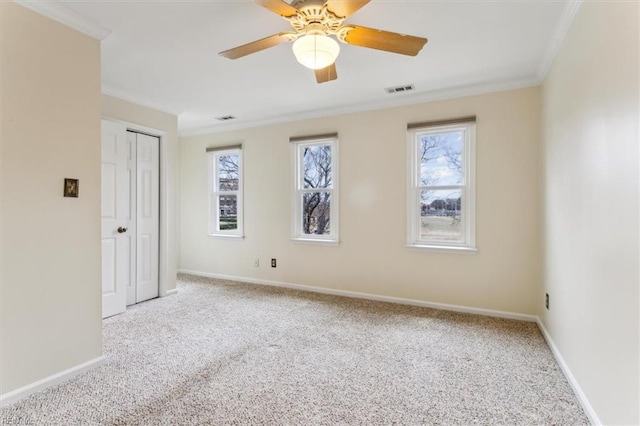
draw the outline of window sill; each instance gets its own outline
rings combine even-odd
[[[292,238],[293,243],[302,244],[319,245],[326,246],[339,246],[339,240],[324,240],[320,239],[302,238]]]
[[[441,253],[450,253],[470,255],[474,255],[478,252],[477,248],[464,247],[448,246],[421,245],[418,244],[411,244],[404,247],[410,251],[432,252]]]
[[[221,234],[208,234],[209,237],[220,239],[239,240],[244,240],[244,235]]]

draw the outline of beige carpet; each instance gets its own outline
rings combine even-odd
[[[588,424],[587,419],[535,324],[456,313],[183,276],[179,277],[179,295],[155,300],[129,308],[125,313],[104,321],[104,349],[106,364],[72,380],[32,396],[0,411],[0,424],[59,425],[172,425],[282,424],[293,425],[452,424],[553,425]]]

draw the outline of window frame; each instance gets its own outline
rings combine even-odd
[[[476,240],[476,213],[475,178],[476,156],[475,150],[476,140],[476,121],[463,121],[453,120],[450,124],[446,122],[419,126],[409,126],[407,138],[408,168],[407,191],[407,239],[406,248],[412,250],[472,254],[477,253]],[[463,146],[463,182],[459,185],[421,185],[420,138],[424,135],[450,133],[456,131],[463,131]],[[430,240],[422,239],[421,234],[421,190],[442,190],[453,189],[461,189],[461,224],[463,228],[463,241],[459,242]]]
[[[244,238],[243,191],[243,162],[242,147],[232,147],[228,148],[214,148],[207,151],[209,192],[208,208],[208,235],[212,237],[235,238]],[[219,185],[218,158],[227,155],[238,155],[238,190],[225,190],[221,191]],[[224,195],[235,195],[237,198],[237,228],[232,230],[220,230],[220,212],[219,197]]]
[[[332,136],[301,138],[297,140],[291,139],[293,174],[293,191],[292,202],[293,206],[292,239],[295,242],[323,245],[339,245],[339,145],[337,136]],[[317,189],[310,188],[304,189],[303,174],[302,152],[304,147],[319,146],[331,145],[331,159],[332,187]],[[304,223],[303,218],[302,197],[304,193],[312,193],[315,192],[330,192],[330,210],[329,235],[304,234],[302,228]]]

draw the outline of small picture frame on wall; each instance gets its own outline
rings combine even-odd
[[[79,190],[79,180],[77,179],[65,178],[64,181],[64,197],[71,197],[78,198]]]

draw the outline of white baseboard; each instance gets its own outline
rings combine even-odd
[[[560,367],[572,388],[591,424],[596,425],[603,425],[590,403],[560,352],[540,318],[538,317],[536,322],[543,336]]]
[[[186,274],[204,277],[220,279],[263,285],[286,288],[325,294],[392,303],[406,305],[424,307],[436,309],[494,317],[519,320],[530,322],[536,322],[538,317],[530,315],[501,311],[438,303],[366,293],[304,285],[275,281],[232,276],[180,269],[178,273]]]
[[[0,395],[0,407],[4,407],[32,394],[54,385],[61,383],[103,364],[105,360],[104,356],[99,357],[91,360],[45,378],[7,393]]]
[[[178,294],[178,289],[173,289],[166,291],[165,297],[174,295]]]

